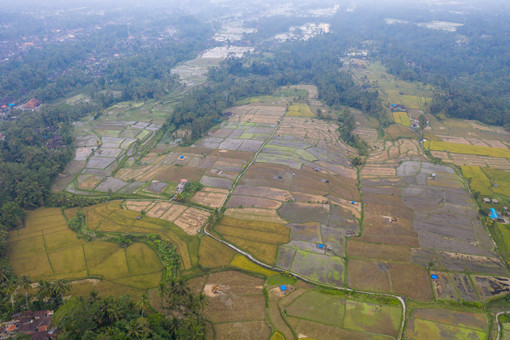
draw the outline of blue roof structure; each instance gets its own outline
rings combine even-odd
[[[489,216],[493,219],[499,219],[499,216],[494,208],[491,208],[490,211],[491,212]]]
[[[317,247],[321,249],[325,248],[324,247],[324,245],[322,244],[317,244]]]
[[[355,204],[355,201],[351,201],[351,204]]]
[[[287,289],[286,285],[281,285],[280,287],[281,291],[286,291]]]
[[[438,276],[434,274],[432,274],[431,277],[433,279],[438,279]]]
[[[10,107],[14,107],[14,103],[10,103],[9,105]]]

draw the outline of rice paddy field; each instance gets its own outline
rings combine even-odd
[[[79,283],[91,283],[102,286],[115,287],[119,290],[116,295],[133,292],[138,295],[142,294],[144,290],[158,287],[163,273],[163,266],[157,254],[144,243],[136,243],[124,248],[115,243],[97,240],[89,242],[78,239],[75,233],[69,230],[65,217],[60,209],[38,209],[28,214],[26,227],[10,232],[9,239],[8,255],[15,274],[30,274],[34,280],[42,279],[51,280],[62,278]]]
[[[393,112],[393,117],[395,122],[404,126],[405,126],[409,127],[411,124],[409,117],[407,114],[407,112]]]
[[[120,103],[106,110],[105,115],[96,121],[77,123],[77,155],[58,185],[71,192],[85,195],[126,194],[131,198],[84,207],[88,229],[98,235],[90,241],[81,240],[68,228],[66,219],[73,217],[79,209],[41,209],[29,213],[26,226],[9,234],[9,258],[16,273],[30,273],[35,280],[63,278],[73,282],[73,294],[86,294],[92,287],[106,293],[140,295],[148,291],[156,302],[157,288],[165,270],[157,252],[144,243],[136,242],[124,248],[108,240],[110,235],[158,236],[174,245],[181,259],[180,275],[187,280],[194,293],[203,292],[209,299],[204,315],[208,322],[208,339],[334,339],[399,338],[401,333],[408,339],[435,338],[483,339],[492,334],[489,310],[484,307],[510,292],[510,277],[507,265],[499,256],[510,240],[509,227],[502,222],[493,225],[499,236],[491,237],[471,192],[480,191],[480,197],[500,198],[499,210],[509,203],[510,171],[509,153],[510,139],[504,131],[468,121],[430,118],[431,125],[423,132],[428,141],[421,143],[409,129],[410,119],[428,108],[433,89],[422,84],[403,82],[385,73],[383,66],[370,63],[355,72],[359,79],[364,75],[379,88],[384,102],[406,105],[408,112],[393,113],[396,123],[385,130],[386,140],[378,136],[378,124],[356,111],[356,133],[368,142],[370,149],[364,165],[356,169],[350,162],[359,153],[341,141],[336,121],[319,119],[314,112],[328,112],[318,98],[317,88],[310,85],[288,86],[269,96],[246,98],[229,110],[228,119],[218,124],[192,146],[182,147],[175,144],[156,144],[153,140],[165,110],[171,110],[172,103]],[[169,201],[182,179],[199,182],[204,186],[184,202]],[[193,73],[191,63],[178,71],[192,82],[200,82],[203,74]],[[407,308],[404,330],[401,303],[382,294],[404,296]],[[218,221],[207,229],[215,238],[203,234],[203,227],[218,213]],[[270,267],[262,267],[227,245],[237,248]],[[445,162],[437,164],[428,158],[423,147]],[[329,290],[324,285],[354,289],[354,293]],[[307,284],[293,275],[306,278]]]

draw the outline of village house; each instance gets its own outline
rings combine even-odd
[[[35,111],[39,109],[41,107],[42,103],[42,102],[35,98],[33,98],[25,104],[20,107],[21,110],[30,111]]]
[[[188,182],[188,180],[186,179],[181,179],[180,183],[177,186],[176,193],[178,194],[182,193],[184,189]]]
[[[491,202],[492,201],[488,198],[483,198],[483,202],[486,204],[490,204]]]
[[[46,310],[34,311],[36,312],[28,311],[24,312],[22,316],[20,313],[11,316],[11,320],[0,325],[0,340],[16,337],[20,334],[27,336],[31,336],[31,338],[40,340],[53,339],[57,337],[58,331],[54,328],[50,328],[54,311]]]

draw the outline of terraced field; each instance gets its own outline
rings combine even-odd
[[[88,278],[97,279],[97,282],[89,281],[111,290],[114,286],[118,291],[117,295],[124,293],[143,294],[142,289],[157,288],[163,273],[163,266],[157,254],[144,243],[136,243],[124,248],[115,243],[97,240],[89,242],[78,239],[75,233],[68,229],[66,220],[60,209],[39,209],[30,213],[27,217],[26,227],[11,232],[9,236],[9,243],[8,254],[15,273],[20,275],[29,274],[35,279],[44,279],[48,280],[63,278],[85,284],[88,281],[80,281]]]

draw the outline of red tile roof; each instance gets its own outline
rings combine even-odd
[[[38,107],[43,103],[37,99],[34,98],[32,99],[24,105],[24,108],[27,109],[34,109]]]

